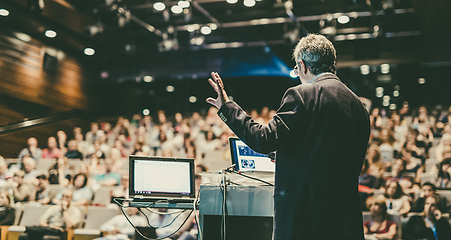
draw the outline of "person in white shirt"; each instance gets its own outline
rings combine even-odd
[[[98,240],[117,240],[122,239],[126,240],[129,239],[133,239],[133,235],[135,234],[135,230],[127,220],[125,216],[121,213],[114,217],[100,226],[100,230],[107,233],[108,235],[95,239]],[[135,227],[142,226],[147,226],[146,218],[139,213],[138,209],[130,206],[127,210],[127,215],[128,219],[132,222]]]

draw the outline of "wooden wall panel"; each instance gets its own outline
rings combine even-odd
[[[62,51],[48,46],[28,36],[0,26],[0,126],[21,121],[27,118],[32,119],[74,109],[80,109],[90,111],[96,111],[96,105],[100,104],[93,99],[101,99],[89,94],[95,92],[95,84],[91,84],[94,78],[90,73],[96,72],[95,66],[86,64],[82,59],[68,55]],[[68,137],[72,138],[72,131],[74,126],[81,126],[85,132],[89,129],[89,121],[81,119],[74,119],[32,128],[0,137],[0,155],[4,157],[17,157],[20,150],[26,146],[27,139],[32,136],[37,137],[40,147],[45,148],[48,136],[56,136],[56,132],[61,129],[68,133]],[[43,69],[44,57],[46,53],[58,59],[54,73]]]

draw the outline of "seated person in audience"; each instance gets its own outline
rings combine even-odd
[[[48,140],[48,148],[44,149],[42,152],[42,158],[46,158],[51,159],[59,158],[62,154],[61,150],[57,148],[57,142],[55,138],[56,137],[49,137]]]
[[[437,175],[436,184],[437,188],[442,189],[451,189],[451,167],[450,169],[451,162],[451,158],[446,158],[448,159],[444,159],[439,165],[438,173]]]
[[[62,200],[63,196],[63,194],[67,189],[71,189],[73,193],[71,198],[73,202],[71,203],[75,206],[83,205],[87,205],[89,204],[93,194],[92,193],[91,189],[87,186],[88,178],[85,173],[80,173],[76,175],[75,174],[73,181],[73,185],[70,186],[64,189],[58,193],[52,201],[55,204],[60,204]]]
[[[421,177],[422,171],[423,173],[423,168],[421,165],[421,160],[412,157],[412,151],[406,148],[404,148],[401,150],[402,158],[406,163],[405,173],[414,173],[416,176],[415,181],[416,183],[420,183]]]
[[[21,150],[21,151],[19,154],[18,159],[23,159],[23,157],[28,156],[36,160],[37,162],[42,156],[42,150],[36,146],[38,146],[37,138],[32,137],[28,139],[27,144],[28,142],[28,147]]]
[[[57,133],[57,137],[58,139],[57,144],[57,148],[58,148],[61,150],[63,157],[67,151],[67,146],[68,148],[67,141],[67,136],[65,132],[61,130],[60,129]]]
[[[384,195],[386,199],[387,208],[387,212],[390,214],[395,215],[405,215],[409,212],[411,207],[410,205],[409,198],[403,191],[401,187],[398,182],[394,181],[390,181],[387,183],[387,187]]]
[[[102,164],[103,159],[99,159],[96,155],[93,155],[89,157],[90,161],[90,164],[88,165],[88,169],[91,174],[102,174],[105,172],[105,168],[104,164]]]
[[[34,201],[35,195],[35,191],[34,186],[31,185],[27,183],[25,183],[24,179],[25,173],[23,170],[19,170],[19,171],[15,173],[13,178],[13,182],[10,183],[10,187],[12,188],[14,202],[16,203],[20,202],[25,203],[29,201]]]
[[[24,157],[23,160],[24,169],[25,173],[24,177],[24,181],[28,183],[34,183],[36,182],[36,178],[38,174],[38,172],[36,169],[36,162],[33,158],[29,157]]]
[[[37,176],[38,183],[36,187],[36,192],[35,201],[40,203],[44,205],[49,203],[50,202],[49,193],[49,182],[46,175],[42,174],[41,174]]]
[[[425,201],[428,197],[433,195],[437,195],[437,189],[436,187],[433,183],[427,182],[423,184],[421,193],[420,194],[418,198],[413,205],[411,209],[411,212],[423,212],[424,208]],[[447,212],[447,199],[445,198],[440,198],[440,200],[437,206],[437,210],[438,209],[442,212]]]
[[[94,142],[100,139],[100,137],[104,135],[104,133],[103,131],[99,129],[99,125],[97,122],[93,122],[92,124],[91,122],[91,129],[90,131],[86,133],[85,141],[89,143],[87,144],[94,144]]]
[[[2,187],[6,185],[7,183],[6,181],[11,178],[12,178],[13,175],[11,171],[8,169],[7,164],[5,160],[1,155],[0,157],[0,187]]]
[[[43,236],[46,235],[63,236],[64,230],[70,228],[76,228],[80,226],[83,220],[83,216],[80,210],[72,204],[72,190],[64,190],[61,201],[56,205],[49,208],[40,218],[39,222],[39,226],[31,227],[27,227],[25,233],[27,234],[19,237],[19,240],[36,240],[43,239]]]
[[[438,145],[435,149],[436,151],[436,157],[438,161],[442,161],[443,160],[442,155],[443,157],[443,152],[447,146],[448,147],[451,146],[451,134],[449,133],[447,133],[442,136],[442,137],[439,144]]]
[[[359,177],[359,185],[361,185],[366,187],[370,190],[373,189],[373,190],[377,187],[378,183],[377,182],[377,178],[368,173],[370,166],[368,160],[365,159],[363,164],[361,173]]]
[[[58,184],[64,187],[66,187],[70,182],[72,170],[71,172],[67,157],[59,157],[56,162],[49,170],[49,180],[50,184]]]
[[[74,140],[70,140],[68,144],[68,150],[65,155],[68,159],[83,159],[83,154],[79,151],[78,150],[77,142]]]
[[[106,232],[106,236],[95,239],[97,240],[105,240],[128,239],[132,239],[135,234],[135,228],[133,228],[124,215],[121,213],[101,225],[99,229],[103,232]],[[132,222],[134,226],[139,226],[143,227],[148,225],[145,217],[139,213],[138,209],[133,207],[128,207],[126,212],[128,219]]]
[[[94,180],[96,180],[97,184],[99,184],[103,186],[117,186],[120,182],[120,178],[121,178],[120,174],[116,172],[112,172],[112,167],[113,169],[114,164],[113,160],[108,158],[109,159],[105,159],[105,173],[103,174],[97,174],[94,176]]]
[[[402,159],[398,158],[397,160],[396,158],[392,166],[386,170],[390,172],[389,177],[386,178],[386,180],[392,180],[396,181],[401,180],[404,176],[405,171],[406,167],[406,162]]]
[[[378,184],[377,180],[378,179],[370,174],[369,173],[369,163],[367,159],[365,159],[363,163],[362,169],[359,178],[359,193],[362,206],[362,207],[366,206],[364,204],[369,195],[373,193]]]
[[[439,199],[437,195],[432,195],[427,197],[425,201],[423,213],[421,215],[417,215],[411,216],[407,223],[405,228],[403,228],[403,239],[408,240],[416,240],[420,239],[425,240],[447,240],[451,239],[451,228],[450,224],[447,219],[441,216],[441,212],[437,208],[437,204],[439,203]]]
[[[384,196],[379,196],[373,197],[368,198],[366,204],[371,213],[371,221],[364,222],[364,235],[371,235],[379,239],[393,239],[397,231],[397,225],[394,221],[389,221],[387,217],[388,213],[387,212],[387,207]]]
[[[129,174],[127,173],[125,173],[121,175],[121,182],[119,186],[112,191],[112,197],[115,197],[128,198],[129,194]]]
[[[94,144],[88,147],[88,157],[96,156],[97,158],[101,159],[105,159],[106,157],[105,152],[102,151],[100,142],[99,141],[95,141]]]
[[[446,146],[443,151],[442,158],[443,159],[451,158],[451,146]]]
[[[0,191],[0,225],[13,225],[15,220],[15,208],[11,207],[10,205],[10,201],[9,194],[7,191],[3,190],[4,191]]]

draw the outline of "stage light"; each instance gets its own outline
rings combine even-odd
[[[90,47],[84,49],[84,54],[90,56],[94,55],[95,54],[95,50],[92,48],[88,48]]]
[[[191,2],[182,0],[178,2],[178,5],[183,8],[188,8],[190,5],[190,3]]]
[[[166,7],[164,3],[160,2],[157,2],[153,4],[154,9],[158,11],[163,11]]]
[[[376,92],[380,92],[383,93],[384,92],[384,88],[382,87],[377,87],[376,90]]]
[[[255,6],[256,3],[255,0],[244,0],[243,4],[247,7],[251,7]]]
[[[396,108],[396,104],[393,103],[389,105],[391,106],[389,107],[391,110],[395,110]]]
[[[9,15],[9,11],[6,9],[0,9],[0,16],[4,16],[5,17]]]
[[[381,64],[381,73],[384,74],[388,74],[390,71],[390,65],[388,64]]]
[[[368,75],[370,73],[370,69],[369,65],[362,65],[360,66],[361,74],[364,75]]]
[[[391,102],[387,101],[384,100],[382,104],[382,105],[386,107],[390,105],[390,103]]]
[[[202,34],[207,35],[211,33],[212,32],[211,28],[207,26],[203,26],[200,31],[201,31]]]
[[[143,82],[148,82],[146,83],[151,82],[153,81],[153,77],[151,76],[144,76],[143,80],[145,81]]]
[[[380,98],[383,97],[383,93],[381,92],[377,92],[376,95],[376,97]]]
[[[14,35],[19,39],[25,42],[30,42],[32,38],[28,35],[24,33],[15,33]]]
[[[343,15],[339,17],[338,17],[337,21],[341,24],[345,24],[349,22],[350,20],[350,19],[347,15]]]
[[[290,77],[293,78],[297,78],[297,76],[294,70],[291,70],[290,73]]]
[[[143,115],[147,116],[148,115],[150,114],[150,110],[148,109],[144,109],[143,111]]]
[[[179,14],[183,12],[183,8],[177,5],[175,5],[171,7],[171,11],[175,14]]]
[[[102,71],[100,75],[102,79],[104,79],[108,78],[109,75],[107,71]]]
[[[209,25],[210,29],[214,31],[215,30],[217,29],[217,25],[214,23],[213,23]]]
[[[191,103],[195,103],[197,100],[198,99],[194,96],[190,96],[189,98],[189,102]]]
[[[353,40],[357,39],[357,35],[355,34],[349,34],[346,36],[348,40]]]
[[[385,101],[389,101],[390,100],[390,96],[389,95],[385,95],[384,97],[383,95],[383,100]]]
[[[45,32],[45,36],[49,38],[53,38],[57,36],[57,33],[53,30],[48,30]]]
[[[422,84],[420,85],[425,84],[426,81],[425,78],[419,78],[418,82],[420,83],[418,84]]]
[[[169,85],[166,87],[166,91],[170,93],[174,92],[175,88],[173,86]]]
[[[226,0],[226,2],[230,4],[234,4],[238,2],[238,0]]]
[[[394,98],[395,97],[399,97],[400,94],[398,90],[395,90],[393,93]]]

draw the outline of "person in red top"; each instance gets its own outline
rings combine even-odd
[[[48,140],[48,148],[44,149],[42,152],[42,158],[53,159],[58,158],[62,155],[61,150],[57,148],[57,143],[55,137],[49,137]]]
[[[397,225],[394,221],[389,221],[387,217],[387,207],[385,199],[383,196],[373,197],[367,200],[367,206],[371,213],[371,221],[364,221],[364,235],[373,235],[377,239],[393,239],[396,234]]]

